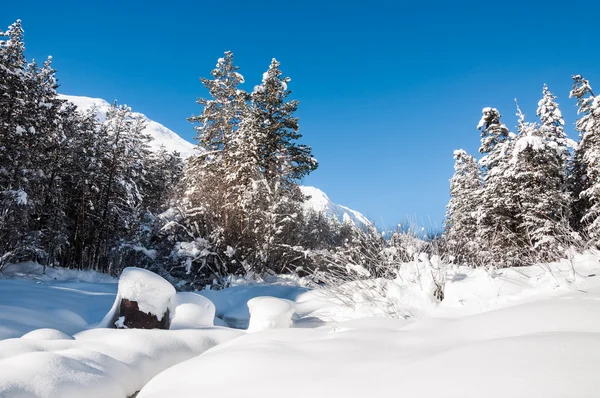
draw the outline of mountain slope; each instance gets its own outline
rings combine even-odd
[[[333,203],[324,192],[317,188],[309,186],[300,186],[302,193],[310,197],[304,204],[305,210],[313,210],[319,212],[325,213],[327,217],[331,217],[336,219],[341,223],[346,221],[354,223],[358,227],[374,226],[364,215],[357,211],[344,206]]]
[[[169,151],[178,151],[184,159],[194,154],[196,146],[182,138],[174,132],[163,125],[148,118],[144,115],[139,113],[133,112],[134,116],[140,116],[144,119],[146,127],[143,131],[154,139],[150,143],[151,150],[158,150],[162,144]],[[104,120],[107,112],[111,105],[106,101],[102,99],[79,96],[63,95],[59,95],[59,97],[75,104],[81,110],[96,109],[96,118],[100,121]]]

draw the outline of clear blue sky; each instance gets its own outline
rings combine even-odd
[[[304,142],[312,146],[321,167],[303,182],[322,189],[336,202],[359,210],[381,226],[390,226],[409,217],[425,225],[442,223],[448,196],[448,181],[453,172],[452,151],[460,147],[476,154],[480,135],[476,128],[482,106],[496,106],[505,116],[504,122],[512,128],[516,123],[513,99],[517,97],[528,118],[532,121],[544,82],[558,97],[572,137],[576,103],[568,98],[572,74],[582,74],[600,91],[600,47],[597,36],[600,8],[595,1],[559,2],[537,1],[451,1],[328,2],[308,0],[290,2],[270,1],[195,1],[183,2],[129,1],[125,2],[5,1],[0,10],[0,25],[3,29],[18,18],[23,19],[28,57],[40,60],[51,54],[60,80],[62,93],[120,100],[191,140],[194,133],[186,118],[201,111],[194,99],[206,95],[198,77],[207,76],[225,50],[233,51],[250,90],[258,82],[274,56],[281,62],[284,73],[292,78],[290,88],[301,103],[298,114]]]

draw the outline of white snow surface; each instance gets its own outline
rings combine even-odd
[[[184,159],[188,158],[196,153],[195,145],[185,140],[177,134],[163,125],[148,118],[144,114],[133,112],[134,117],[141,116],[145,122],[144,133],[149,134],[153,139],[150,144],[151,149],[157,151],[162,144],[169,152],[178,151]],[[106,114],[111,105],[103,99],[80,96],[62,95],[61,93],[60,98],[74,103],[79,109],[84,111],[90,109],[95,108],[95,112],[96,118],[100,121],[105,121]]]
[[[335,218],[339,223],[350,222],[359,227],[369,227],[373,225],[364,215],[357,211],[344,206],[333,203],[325,193],[316,187],[308,186],[300,186],[301,191],[304,195],[309,196],[309,199],[304,202],[304,207],[305,211],[312,210],[325,214],[329,218]]]
[[[255,332],[272,329],[285,328],[289,328],[293,323],[292,318],[295,313],[295,303],[289,300],[266,296],[256,297],[247,302],[250,314],[250,320],[248,328],[248,332]]]
[[[33,331],[24,338],[0,340],[0,397],[126,397],[141,389],[138,398],[215,396],[224,397],[335,397],[396,396],[425,398],[598,397],[597,368],[600,358],[600,265],[598,253],[589,252],[561,262],[526,267],[491,270],[452,266],[446,270],[445,299],[439,303],[431,295],[432,270],[437,266],[434,261],[421,258],[405,265],[395,280],[372,279],[347,283],[335,288],[307,289],[303,280],[287,276],[264,281],[234,280],[230,289],[199,292],[215,303],[216,315],[239,325],[249,320],[249,307],[272,309],[272,305],[261,305],[261,295],[289,299],[297,317],[291,328],[262,330],[252,333],[226,328],[197,326],[183,330],[135,330],[93,329],[72,335],[72,330],[87,329],[107,311],[116,294],[116,283],[96,283],[84,272],[82,278],[93,282],[81,282],[71,270],[68,282],[15,272],[0,276],[0,328],[13,328],[15,320],[31,319],[23,333],[39,328],[58,329]],[[178,304],[201,303],[196,297],[175,297]],[[59,323],[45,312],[59,310],[67,314]]]
[[[216,313],[215,305],[208,298],[192,292],[181,292],[176,294],[174,302],[174,312],[171,321],[170,330],[185,329],[192,329],[214,325],[215,311]]]
[[[194,357],[218,344],[239,336],[242,332],[231,329],[217,328],[209,328],[202,330],[179,330],[175,331],[132,329],[93,329],[75,335],[73,340],[7,339],[0,342],[0,397],[7,398],[38,397],[43,398],[125,398],[136,392],[154,376],[173,365]]]
[[[92,271],[79,271],[56,268],[44,268],[38,264],[28,263],[8,265],[0,275],[0,340],[20,336],[31,331],[42,328],[51,328],[70,335],[97,325],[101,321],[115,299],[117,288],[117,280],[110,276]]]

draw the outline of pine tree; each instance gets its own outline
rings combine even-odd
[[[255,88],[251,95],[249,130],[255,134],[258,142],[260,168],[270,182],[277,179],[284,184],[294,183],[316,169],[318,165],[316,161],[312,156],[310,147],[297,143],[302,136],[299,132],[298,120],[294,115],[298,107],[298,101],[294,100],[288,101],[287,97],[292,93],[288,89],[289,77],[284,77],[279,67],[280,63],[274,58],[268,69],[263,75],[263,82]]]
[[[125,241],[131,238],[131,234],[136,231],[143,212],[141,206],[143,195],[142,187],[145,182],[145,160],[149,155],[148,143],[151,138],[143,133],[144,122],[141,118],[133,116],[129,107],[119,106],[115,105],[107,112],[107,117],[101,128],[108,137],[109,148],[103,154],[99,185],[101,190],[101,201],[96,214],[98,222],[93,259],[96,268],[111,272],[113,265],[110,261],[110,249],[118,245],[120,241]]]
[[[211,99],[200,98],[196,102],[204,108],[201,115],[192,117],[187,120],[193,123],[197,123],[196,130],[199,146],[205,150],[204,157],[214,160],[219,159],[219,152],[227,149],[229,144],[238,128],[247,108],[247,94],[237,87],[244,82],[244,77],[238,72],[239,68],[233,64],[234,57],[232,52],[228,51],[219,59],[215,69],[211,73],[213,79],[200,78],[204,86],[209,92]]]
[[[535,123],[525,122],[524,116],[518,106],[519,126],[519,134],[515,142],[510,162],[510,178],[514,180],[517,187],[516,197],[518,205],[517,219],[519,224],[518,229],[521,235],[520,240],[533,256],[531,260],[554,260],[563,254],[557,252],[558,245],[557,240],[568,232],[568,220],[569,198],[565,188],[565,164],[568,152],[566,137],[562,129],[563,121],[550,93],[545,86],[544,96],[537,111],[543,123],[540,127]]]
[[[576,123],[576,128],[580,134],[579,144],[575,152],[574,158],[572,187],[575,198],[573,213],[578,216],[583,216],[579,222],[585,226],[585,231],[597,246],[600,241],[600,120],[600,102],[594,95],[589,82],[580,75],[573,76],[574,83],[570,96],[576,98],[580,117]]]
[[[516,202],[516,195],[518,188],[510,174],[509,169],[508,155],[512,152],[514,135],[501,121],[501,115],[496,109],[487,107],[483,109],[478,128],[482,131],[480,152],[486,155],[480,160],[484,175],[484,186],[481,197],[481,213],[477,239],[482,242],[481,259],[487,261],[492,261],[502,265],[509,265],[517,263],[521,254],[518,247],[521,243],[518,234],[518,222],[516,217],[518,212],[518,206]]]
[[[450,249],[458,263],[475,263],[480,245],[477,241],[477,235],[481,203],[482,185],[481,169],[473,156],[468,154],[463,150],[456,150],[454,154],[455,163],[454,168],[455,172],[450,182],[450,194],[451,198],[447,208],[445,227],[446,238]]]

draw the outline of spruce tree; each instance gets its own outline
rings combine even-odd
[[[496,109],[487,107],[483,109],[478,128],[482,131],[480,152],[485,155],[480,161],[484,175],[484,186],[481,198],[481,217],[477,237],[482,244],[481,258],[502,265],[509,265],[517,263],[521,254],[518,246],[521,244],[518,234],[518,222],[516,217],[518,212],[518,206],[516,202],[516,193],[518,189],[510,173],[510,167],[508,155],[512,152],[514,135],[501,121],[501,115]]]
[[[573,213],[577,216],[581,216],[580,220],[575,219],[575,223],[582,223],[585,231],[597,246],[600,241],[600,119],[600,101],[596,98],[588,81],[579,75],[573,76],[574,83],[570,96],[576,98],[580,117],[576,123],[576,128],[579,132],[580,140],[574,156],[572,187],[575,199]]]
[[[454,168],[455,172],[450,182],[450,194],[451,198],[447,208],[445,227],[446,238],[451,252],[458,263],[476,263],[480,245],[477,241],[477,234],[481,204],[482,184],[481,169],[473,156],[468,154],[463,150],[455,150],[454,155],[455,163]]]
[[[532,261],[557,259],[562,253],[557,253],[558,239],[568,232],[568,221],[569,197],[565,187],[565,165],[567,149],[560,114],[555,106],[546,107],[551,96],[546,88],[537,114],[541,116],[542,126],[532,123],[525,122],[523,113],[518,108],[519,124],[519,134],[516,139],[510,162],[510,178],[514,180],[517,187],[516,196],[518,207],[517,217],[520,240],[533,257]]]

